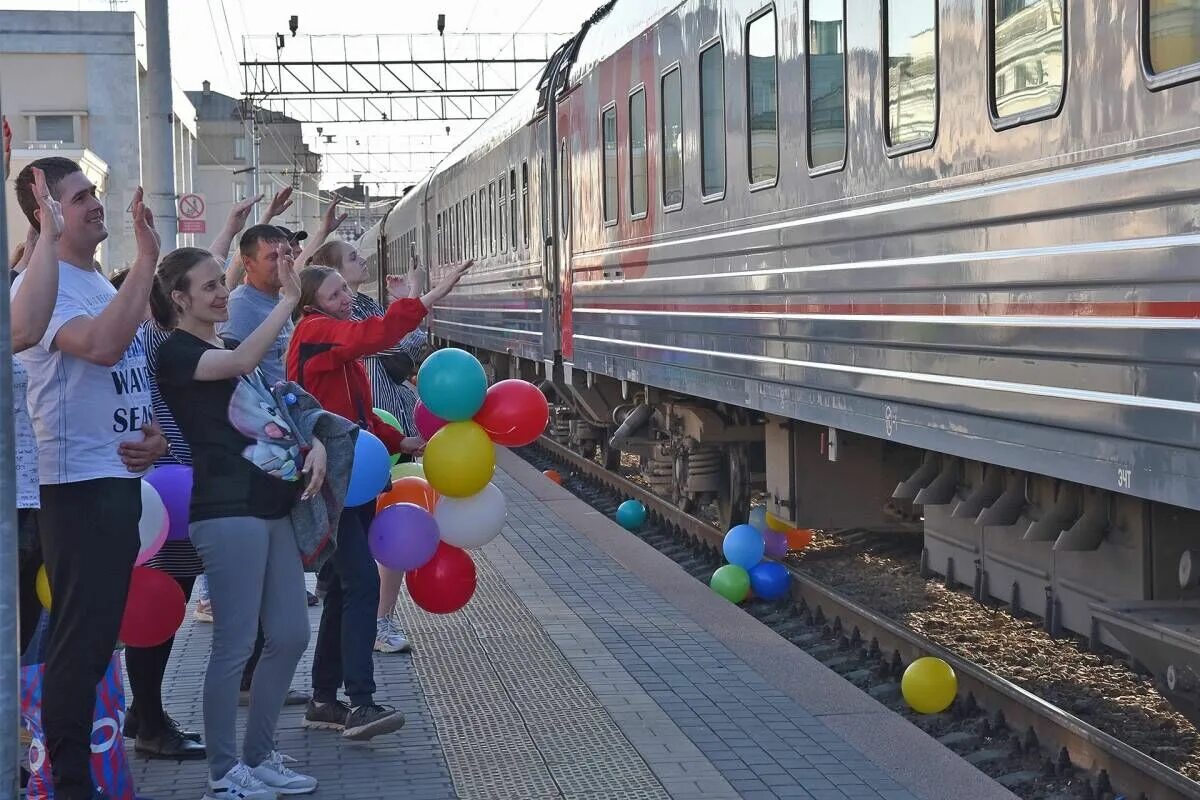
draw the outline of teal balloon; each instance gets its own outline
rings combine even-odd
[[[756,596],[764,600],[770,601],[780,599],[787,596],[790,588],[791,576],[785,565],[775,561],[762,561],[749,570],[750,584]]]
[[[747,524],[741,524],[731,529],[726,535],[723,541],[723,552],[727,561],[746,570],[750,570],[763,559],[765,551],[765,541],[762,533],[751,525]]]
[[[635,531],[643,525],[647,516],[647,511],[643,504],[636,500],[631,499],[624,502],[619,506],[615,517],[617,522],[624,528],[631,531]]]
[[[757,529],[761,532],[765,532],[769,529],[767,521],[767,509],[763,506],[755,506],[750,511],[748,520],[748,524]]]
[[[728,564],[716,569],[710,580],[710,587],[717,593],[731,602],[740,603],[746,598],[751,584],[749,575],[746,570],[736,565]]]
[[[457,348],[445,348],[435,352],[424,361],[418,373],[418,392],[422,403],[437,417],[452,422],[470,420],[483,405],[487,389],[487,379],[482,365],[472,354]]]

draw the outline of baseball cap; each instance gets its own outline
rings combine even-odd
[[[276,227],[284,233],[287,239],[291,242],[300,242],[305,240],[308,236],[307,232],[303,230],[297,232],[293,232],[286,227],[277,225]]]

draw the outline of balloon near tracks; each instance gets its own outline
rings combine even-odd
[[[543,474],[548,480],[559,485],[562,485],[563,481],[562,475],[558,471],[551,469],[543,471]]]
[[[935,714],[946,710],[953,702],[957,693],[957,678],[951,666],[942,659],[926,656],[915,660],[906,668],[901,681],[901,691],[906,702],[915,711],[922,714]]]
[[[623,502],[618,508],[615,517],[617,523],[627,530],[636,531],[646,522],[647,511],[644,505],[636,500],[631,499]]]
[[[478,548],[488,543],[500,534],[507,517],[506,500],[500,489],[490,482],[482,491],[473,496],[465,498],[448,497],[440,500],[434,514],[443,542],[464,549]]]
[[[477,582],[476,569],[470,555],[461,549],[442,542],[438,546],[433,558],[423,567],[406,572],[405,580],[414,603],[428,612],[442,614],[454,612],[462,608],[474,594]]]
[[[478,359],[466,351],[455,348],[445,348],[432,353],[422,364],[418,373],[417,383],[420,399],[434,415],[450,422],[466,421],[472,418],[483,406],[487,390],[487,380],[485,372]]]
[[[710,580],[710,587],[717,593],[734,603],[739,603],[746,599],[751,587],[749,573],[739,565],[726,564],[716,570]]]
[[[765,542],[762,533],[751,525],[747,524],[741,524],[731,529],[723,539],[723,554],[730,563],[738,566],[745,570],[750,570],[762,560],[765,552]]]
[[[449,423],[435,434],[426,447],[423,464],[427,480],[439,494],[448,497],[469,497],[478,493],[491,481],[495,467],[494,446],[484,429],[474,422],[469,421]]]
[[[484,402],[474,419],[498,445],[513,447],[527,446],[533,442],[544,432],[549,420],[549,408],[544,394],[533,384],[522,380],[511,379],[497,382],[487,390]]]

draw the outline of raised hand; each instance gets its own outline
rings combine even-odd
[[[137,256],[139,260],[146,259],[153,264],[157,264],[161,243],[160,237],[154,227],[154,219],[152,211],[144,202],[144,193],[143,188],[139,186],[136,190],[131,208],[131,213],[135,238],[137,245]]]
[[[283,299],[293,304],[298,302],[301,292],[298,270],[295,262],[291,256],[289,248],[286,252],[281,251],[278,262],[278,277],[281,285],[280,292]]]
[[[261,193],[252,198],[248,198],[234,205],[231,211],[226,224],[226,229],[232,236],[242,231],[246,224],[251,212],[256,204],[263,199],[264,195]]]
[[[4,175],[7,177],[11,172],[11,160],[13,133],[6,116],[0,118],[0,127],[2,127],[3,143]]]
[[[263,218],[263,223],[269,222],[270,220],[283,214],[286,210],[292,206],[293,202],[291,198],[293,191],[292,186],[286,186],[278,191],[273,198]]]
[[[322,225],[324,231],[327,236],[337,230],[345,221],[348,217],[348,212],[337,215],[337,208],[342,199],[340,195],[335,194],[324,214]]]
[[[61,204],[53,198],[48,188],[44,172],[40,168],[32,167],[34,182],[34,195],[38,204],[40,229],[52,240],[57,240],[61,235],[65,227]]]

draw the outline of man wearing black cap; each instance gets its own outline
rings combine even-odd
[[[304,249],[303,243],[308,237],[307,231],[302,230],[294,232],[284,226],[276,225],[285,235],[290,245],[292,258],[296,264],[303,265],[304,262],[299,259]]]

